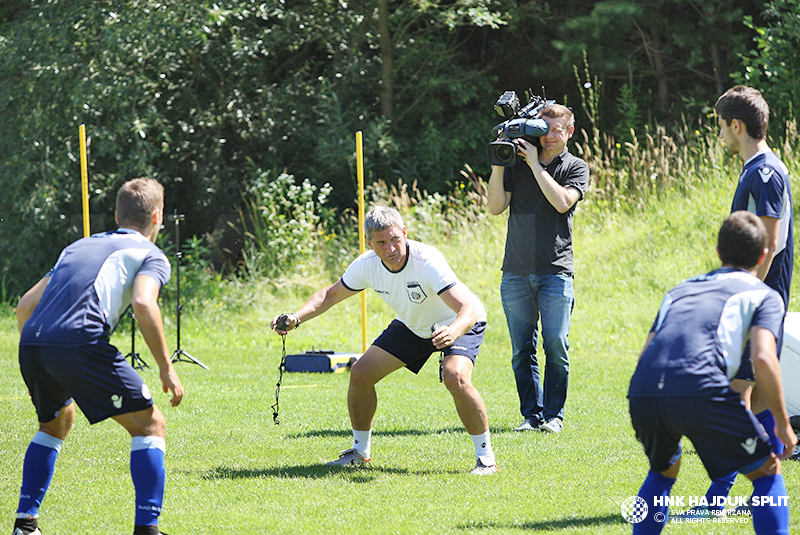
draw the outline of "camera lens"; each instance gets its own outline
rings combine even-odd
[[[505,161],[509,160],[514,156],[515,152],[513,146],[504,145],[497,148],[497,157]]]
[[[516,161],[516,155],[517,149],[514,143],[506,140],[490,143],[487,147],[487,152],[490,165],[503,166],[513,166]]]

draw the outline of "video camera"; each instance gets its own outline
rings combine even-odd
[[[487,145],[488,164],[507,167],[515,165],[517,149],[516,139],[522,138],[540,147],[538,138],[547,134],[549,128],[544,119],[536,118],[540,110],[550,105],[555,104],[555,100],[547,100],[543,97],[533,95],[530,88],[527,92],[529,101],[527,105],[520,109],[520,103],[515,91],[507,91],[502,94],[494,105],[496,112],[506,120],[493,128],[492,134],[497,140]]]

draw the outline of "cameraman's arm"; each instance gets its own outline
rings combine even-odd
[[[511,192],[505,191],[504,184],[504,175],[505,167],[499,166],[492,166],[492,170],[489,181],[488,188],[488,202],[489,210],[492,215],[499,215],[509,206],[511,199]]]
[[[287,331],[295,327],[299,324],[322,314],[339,302],[358,293],[347,288],[340,280],[332,285],[323,288],[314,293],[294,314],[290,314],[287,319]],[[272,321],[270,327],[276,330],[278,315]],[[284,331],[278,331],[279,334]]]
[[[564,213],[570,209],[581,197],[581,192],[576,188],[570,186],[566,187],[560,185],[555,180],[542,166],[537,159],[527,159],[528,163],[543,193],[551,205],[560,213]]]

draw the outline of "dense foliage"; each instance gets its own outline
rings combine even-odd
[[[667,125],[686,113],[697,117],[732,80],[749,48],[768,51],[745,60],[757,71],[765,61],[795,60],[793,52],[764,34],[763,3],[744,0],[581,1],[455,0],[323,0],[312,2],[285,0],[222,0],[215,3],[192,0],[12,0],[0,10],[0,172],[6,188],[0,200],[0,289],[13,294],[27,287],[51,265],[59,249],[79,236],[81,214],[78,124],[86,124],[93,231],[112,227],[113,194],[123,181],[143,174],[158,178],[167,187],[167,211],[187,214],[182,231],[191,237],[218,229],[259,203],[265,177],[292,177],[297,183],[326,189],[327,206],[340,212],[353,207],[355,196],[354,132],[363,130],[367,183],[416,184],[422,190],[448,192],[461,180],[465,164],[486,176],[485,147],[491,127],[500,120],[490,107],[502,91],[546,88],[546,95],[575,107],[581,128],[591,132],[596,142],[600,134],[635,142],[630,133],[656,121]],[[774,11],[798,9],[796,0],[770,3]],[[768,85],[772,80],[750,74],[750,80]]]

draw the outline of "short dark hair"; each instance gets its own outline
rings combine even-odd
[[[153,211],[164,208],[164,187],[155,180],[150,178],[136,178],[125,183],[118,191],[116,199],[116,211],[120,226],[131,226],[139,230],[145,230],[151,227]]]
[[[718,249],[720,258],[723,264],[739,268],[751,269],[757,265],[766,246],[767,234],[766,228],[758,216],[748,211],[736,211],[726,218],[721,227],[718,236]]]
[[[719,97],[715,105],[715,112],[729,125],[733,119],[740,119],[745,126],[747,134],[751,137],[758,140],[766,138],[769,121],[769,107],[759,91],[755,88],[739,85],[729,89]]]

